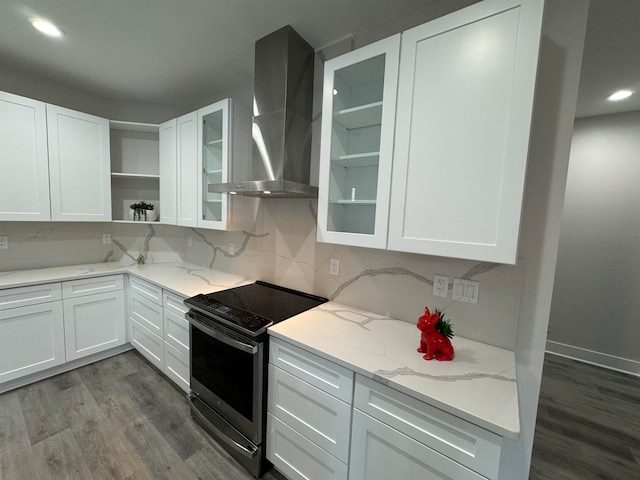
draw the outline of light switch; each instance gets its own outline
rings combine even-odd
[[[454,300],[458,300],[469,303],[477,304],[478,302],[480,283],[476,281],[460,279],[454,279],[453,284],[453,293],[452,297]]]
[[[8,249],[9,242],[8,241],[8,236],[4,235],[2,236],[0,236],[0,249]]]

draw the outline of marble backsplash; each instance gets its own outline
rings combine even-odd
[[[0,222],[0,234],[9,236],[9,250],[0,250],[0,271],[6,271],[76,264],[115,261],[133,263],[142,251],[148,264],[182,261],[255,279],[260,279],[326,297],[337,302],[414,323],[427,305],[431,308],[445,308],[457,335],[509,349],[514,347],[522,281],[522,266],[510,266],[363,248],[349,247],[316,242],[316,201],[307,199],[272,199],[260,201],[254,230],[250,232],[227,232],[156,224],[82,223],[48,223]],[[433,274],[443,274],[453,278],[472,279],[481,282],[479,303],[475,305],[451,300],[451,286],[448,299],[431,295]],[[340,276],[329,276],[329,262],[332,257],[340,261]],[[102,233],[112,233],[112,244],[103,246]]]

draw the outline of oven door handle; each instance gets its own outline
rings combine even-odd
[[[190,324],[208,335],[225,344],[249,354],[256,354],[258,350],[258,347],[234,339],[207,327],[198,321],[191,313],[187,312],[186,316]]]

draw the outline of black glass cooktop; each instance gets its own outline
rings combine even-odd
[[[260,281],[251,284],[207,294],[200,294],[185,300],[185,304],[201,313],[222,319],[233,326],[252,333],[261,332],[271,325],[296,315],[323,303],[328,302],[326,298],[320,297]]]

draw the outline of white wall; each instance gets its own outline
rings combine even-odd
[[[176,116],[182,109],[175,106],[125,101],[103,97],[83,90],[59,83],[55,80],[12,68],[0,64],[0,90],[27,97],[113,120],[120,120],[147,123],[160,123]]]
[[[500,480],[527,480],[533,444],[543,364],[546,332],[548,324],[557,254],[559,235],[571,140],[588,10],[588,2],[581,0],[546,1],[533,123],[528,167],[519,252],[523,259],[524,277],[516,343],[516,362],[521,428],[520,438],[516,441],[505,439],[502,455]]]
[[[621,114],[607,115],[577,120],[573,137],[550,322],[548,350],[555,352],[640,374],[640,242],[640,111]]]

